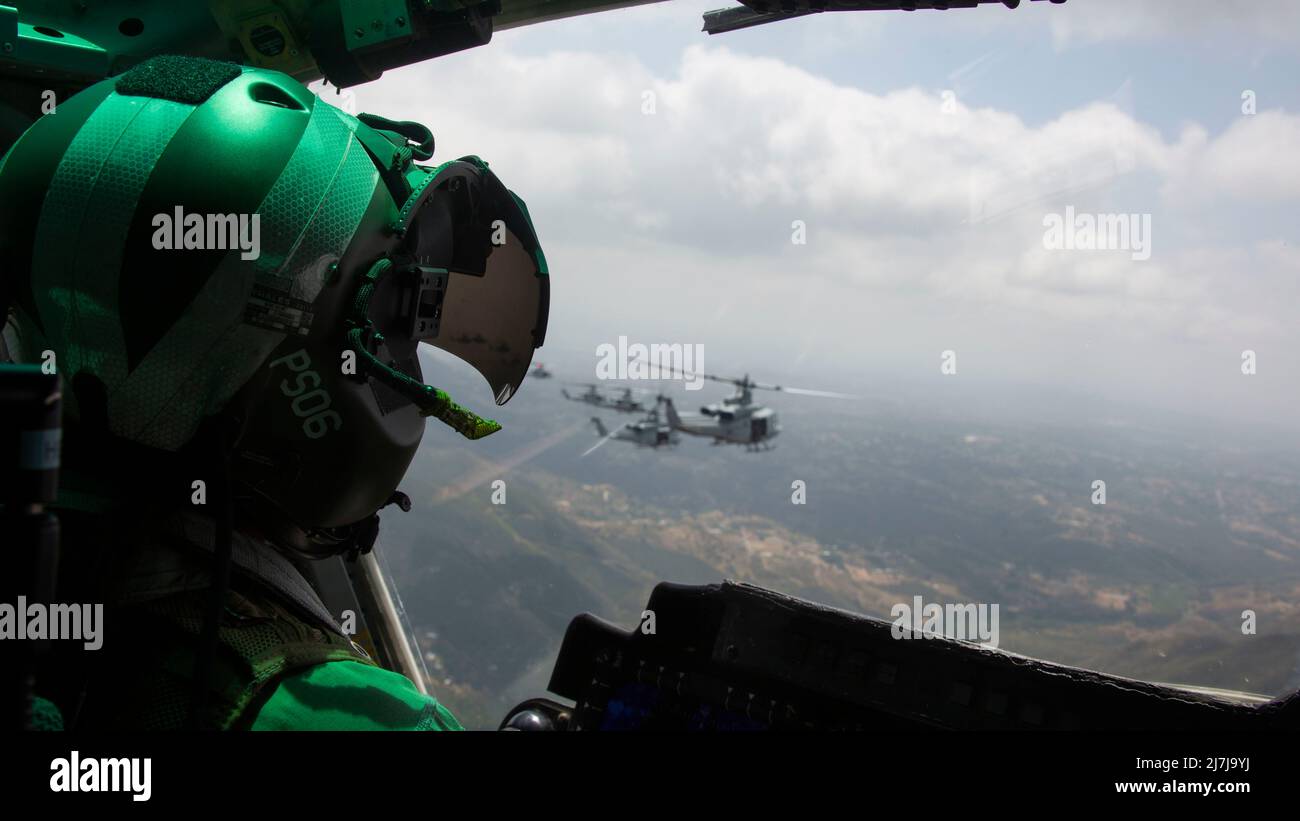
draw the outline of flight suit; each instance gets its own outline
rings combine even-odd
[[[258,538],[236,530],[232,543],[233,569],[208,686],[207,707],[200,726],[209,729],[298,730],[463,730],[453,715],[435,699],[418,691],[408,678],[377,666],[360,646],[344,635],[311,587],[286,557]],[[130,533],[125,547],[118,545],[106,592],[103,657],[89,659],[85,690],[77,705],[59,704],[68,725],[75,710],[75,728],[116,732],[190,729],[195,660],[208,603],[213,522],[206,518],[185,512]]]

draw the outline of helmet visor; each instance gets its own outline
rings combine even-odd
[[[414,249],[420,265],[444,267],[448,272],[441,294],[425,291],[421,311],[437,315],[429,333],[420,334],[421,339],[469,363],[488,381],[498,406],[506,403],[519,387],[530,368],[534,350],[543,343],[549,303],[549,281],[544,260],[525,207],[489,170],[458,161],[445,169],[431,185],[438,186],[420,208],[412,224]]]

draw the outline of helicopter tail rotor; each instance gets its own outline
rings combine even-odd
[[[660,395],[660,401],[664,404],[667,418],[670,428],[676,430],[681,428],[682,421],[676,409],[671,397]]]
[[[584,458],[591,453],[615,437],[617,430],[611,432],[606,430],[598,418],[594,417],[591,419],[595,424],[598,431],[602,436],[597,442],[581,454],[580,458]]]

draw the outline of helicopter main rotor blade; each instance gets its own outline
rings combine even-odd
[[[831,398],[850,399],[856,399],[856,396],[837,392],[826,391],[788,387],[779,387],[775,389],[788,393],[811,396]]]
[[[700,378],[734,385],[744,388],[776,391],[794,394],[830,398],[855,399],[855,396],[837,392],[789,387],[752,381],[748,377],[736,378],[704,373],[691,373],[675,368],[670,368],[674,372],[692,378]],[[635,357],[640,361],[646,362],[639,357]]]
[[[740,386],[746,383],[743,379],[730,377],[726,377],[713,374],[688,372],[679,368],[671,367],[666,369],[673,373],[678,374],[684,377],[698,378]],[[645,363],[648,367],[652,364],[640,357],[632,357],[636,360]]]

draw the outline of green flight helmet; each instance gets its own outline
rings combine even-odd
[[[188,57],[157,57],[82,91],[36,122],[0,162],[0,295],[10,308],[5,340],[14,361],[55,363],[65,382],[65,422],[71,431],[88,427],[154,452],[183,452],[213,417],[234,420],[233,469],[240,492],[284,527],[276,534],[300,547],[334,544],[391,499],[421,440],[426,416],[434,416],[473,439],[500,427],[457,405],[445,392],[424,383],[416,348],[422,340],[462,358],[485,376],[499,405],[515,394],[545,334],[550,295],[547,266],[526,207],[476,156],[428,167],[434,139],[422,125],[346,113],[324,102],[287,74]]]

